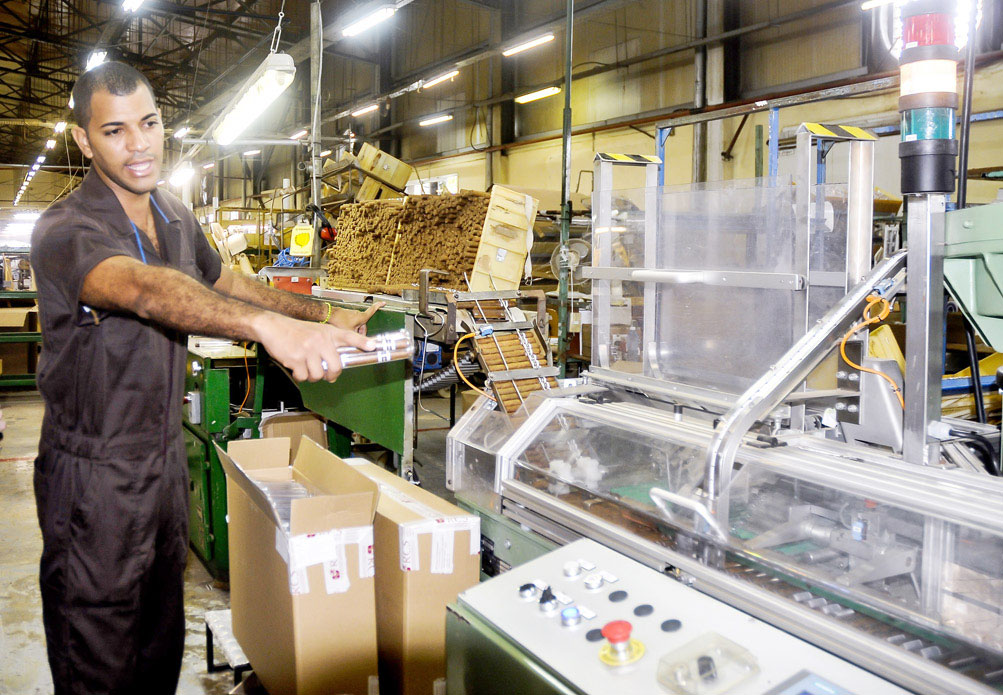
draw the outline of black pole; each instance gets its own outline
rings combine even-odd
[[[981,382],[981,375],[979,369],[979,362],[976,348],[975,337],[975,332],[970,322],[966,319],[964,323],[968,356],[970,366],[972,382],[972,391],[975,403],[976,414],[978,422],[985,424],[987,421]]]
[[[970,127],[974,73],[974,64],[976,45],[976,23],[978,7],[978,3],[973,0],[968,21],[968,39],[966,55],[964,66],[964,91],[959,142],[958,184],[956,201],[958,210],[966,207],[967,199],[967,179]]]

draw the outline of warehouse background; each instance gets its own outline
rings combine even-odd
[[[393,19],[357,37],[344,38],[335,30],[365,3],[333,1],[322,4],[327,43],[322,73],[323,135],[336,156],[339,143],[369,141],[416,165],[419,177],[456,188],[483,189],[495,182],[556,191],[560,186],[561,95],[517,105],[512,97],[563,82],[564,3],[559,0],[415,0],[402,5]],[[657,121],[695,107],[697,64],[705,62],[704,93],[708,108],[895,75],[895,60],[888,51],[892,8],[862,12],[859,2],[795,0],[581,0],[576,3],[573,96],[572,184],[581,194],[591,193],[591,162],[594,151],[653,153]],[[299,61],[295,86],[253,127],[258,135],[286,137],[309,124],[309,8],[307,3],[245,0],[199,3],[150,2],[136,15],[123,12],[119,4],[87,0],[70,5],[49,0],[26,3],[3,0],[0,9],[0,206],[8,207],[27,170],[41,153],[47,158],[19,205],[37,209],[72,189],[86,166],[67,131],[53,136],[55,124],[69,120],[68,92],[94,50],[139,66],[153,81],[169,131],[188,126],[197,137],[231,98],[268,49],[278,12],[285,12],[280,46]],[[237,148],[199,151],[197,176],[177,193],[196,204],[242,200],[262,191],[305,185],[303,147],[262,147],[260,153],[246,156]],[[767,125],[767,112],[754,113],[738,133],[728,159],[721,155],[739,130],[741,118],[712,121],[706,128],[703,170],[694,171],[694,126],[678,127],[667,141],[667,183],[752,177],[755,172],[755,126]],[[978,37],[979,67],[975,81],[974,112],[987,115],[972,127],[970,167],[996,166],[1003,160],[1003,61],[1003,1],[984,0]],[[874,126],[896,125],[896,87],[884,92],[781,109],[781,132],[805,120]],[[898,193],[897,132],[883,136],[877,152],[876,185],[891,194]],[[500,55],[504,47],[551,32],[553,41],[511,57]],[[973,180],[969,200],[983,203],[997,197],[996,184]],[[414,89],[415,84],[456,68],[458,75],[433,87]],[[181,157],[182,143],[170,138],[166,170]],[[418,125],[424,117],[449,114],[452,120],[428,128]],[[350,113],[374,102],[380,108],[354,118]]]

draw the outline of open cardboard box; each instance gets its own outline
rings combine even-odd
[[[480,570],[480,533],[479,518],[386,470],[362,459],[351,459],[347,462],[379,485],[380,493],[374,524],[375,536],[376,590],[380,688],[382,695],[436,695],[444,691],[446,606],[455,601],[459,593],[477,584]]]
[[[231,602],[234,634],[269,695],[368,695],[378,689],[373,540],[373,520],[379,496],[378,484],[309,439],[303,438],[292,463],[290,438],[230,441],[227,452],[216,446],[226,475],[229,526]],[[265,494],[269,483],[300,482],[313,496],[289,500],[287,511],[278,493]]]

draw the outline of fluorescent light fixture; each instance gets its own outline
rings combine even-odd
[[[122,5],[122,9],[127,12],[135,12],[142,5],[144,0],[124,0]]]
[[[167,182],[164,180],[159,180],[157,183],[158,186],[164,185]]]
[[[503,51],[502,55],[508,57],[539,46],[554,40],[555,37],[553,33],[549,33],[542,36],[538,37],[526,42],[512,47]]]
[[[358,117],[372,112],[377,110],[379,106],[376,102],[363,107],[351,113],[351,117]]]
[[[261,150],[259,149],[254,149],[243,152],[243,156],[246,157],[254,156],[260,154]]]
[[[229,145],[255,121],[268,106],[278,98],[293,81],[296,71],[295,64],[291,56],[285,53],[270,53],[242,87],[239,98],[221,115],[212,129],[214,140],[220,145]]]
[[[32,171],[36,171],[39,170],[41,165],[40,164],[36,162],[36,163],[32,165],[31,169]]]
[[[75,104],[72,94],[68,102],[68,108],[72,110],[73,109]]]
[[[890,4],[896,0],[867,0],[861,4],[860,8],[862,11],[866,11],[885,5]]]
[[[328,149],[323,151],[318,155],[321,157],[327,157],[331,155],[332,154],[332,150]]]
[[[450,114],[445,114],[422,120],[419,123],[420,126],[430,126],[449,121],[453,119],[453,116]]]
[[[44,163],[46,159],[45,155],[40,155],[36,160],[36,162],[40,164]]]
[[[63,121],[59,121],[61,122],[57,122],[54,128],[54,133],[58,134],[64,132],[67,126],[67,122]]]
[[[29,221],[35,221],[40,217],[41,213],[36,211],[32,212],[27,212],[17,213],[13,215],[14,219]]]
[[[431,79],[423,83],[423,88],[429,88],[458,76],[460,70],[454,70]]]
[[[342,35],[346,37],[352,37],[364,32],[382,22],[387,20],[396,13],[396,9],[392,6],[384,6],[370,13],[358,20],[350,24],[342,30]]]
[[[523,104],[558,94],[562,90],[558,87],[552,86],[516,97],[515,97],[514,101],[519,104]]]
[[[169,178],[170,184],[175,187],[180,187],[187,183],[194,174],[194,170],[190,161],[181,161],[174,169]]]
[[[208,170],[214,168],[215,164],[215,162],[209,162],[207,163],[202,165],[203,170]]]
[[[107,59],[107,52],[102,50],[98,50],[92,52],[88,57],[85,69],[85,72],[90,70],[102,64]]]
[[[301,129],[289,137],[289,139],[294,140],[298,140],[303,137],[307,135],[308,131],[307,129]]]
[[[47,150],[51,150],[55,148],[57,143],[58,142],[54,139],[48,139],[45,144],[45,149]]]
[[[174,131],[173,137],[179,140],[183,139],[191,130],[189,126],[186,124]]]

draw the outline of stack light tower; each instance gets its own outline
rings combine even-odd
[[[909,195],[940,193],[949,194],[955,190],[957,143],[955,136],[955,113],[958,106],[957,79],[957,66],[960,56],[955,44],[954,3],[948,0],[913,0],[902,5],[902,51],[900,59],[900,85],[901,141],[899,145],[902,194]]]

